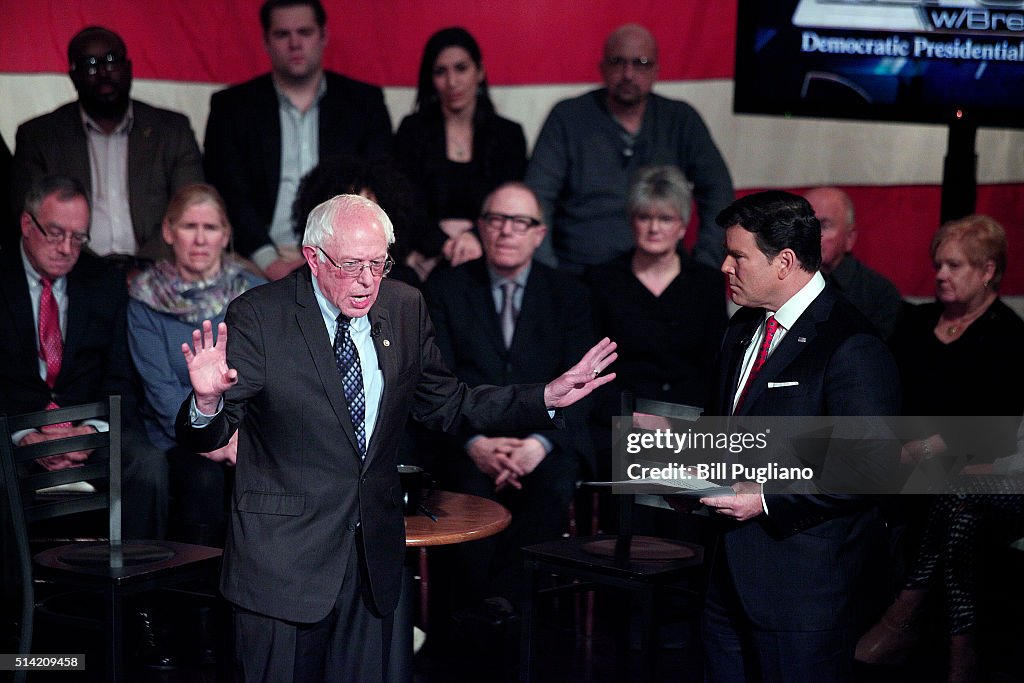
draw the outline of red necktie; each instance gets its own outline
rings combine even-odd
[[[734,414],[739,410],[753,382],[756,378],[767,360],[773,339],[780,326],[773,316],[769,316],[766,321],[765,328],[765,335],[757,354],[755,361],[751,369],[739,398],[733,411]]]
[[[46,363],[46,383],[51,389],[54,387],[61,368],[63,351],[63,344],[59,321],[59,309],[53,293],[53,281],[46,278],[41,278],[42,290],[39,306],[39,325],[40,357]],[[45,408],[49,410],[60,407],[51,399]],[[53,426],[60,427],[70,426],[70,422]]]

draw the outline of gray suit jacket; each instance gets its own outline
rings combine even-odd
[[[129,134],[128,173],[130,210],[139,256],[155,259],[168,253],[160,235],[160,226],[168,203],[178,188],[190,182],[202,182],[203,174],[200,152],[188,120],[184,115],[133,100],[134,122]],[[20,213],[26,193],[33,181],[45,175],[60,174],[78,178],[91,193],[91,176],[87,137],[81,121],[78,101],[63,105],[52,112],[27,121],[17,130],[14,163],[15,169],[11,200],[15,211]]]

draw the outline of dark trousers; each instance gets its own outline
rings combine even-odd
[[[852,680],[853,654],[856,636],[852,626],[820,631],[772,631],[757,628],[747,619],[724,561],[719,561],[712,571],[702,621],[702,636],[705,652],[705,680],[709,683],[803,683],[811,680],[826,683],[847,683]],[[786,599],[782,599],[777,606],[781,613],[787,609]],[[773,577],[765,576],[766,585]]]
[[[246,683],[364,683],[380,683],[386,680],[393,624],[393,613],[383,617],[374,612],[368,599],[368,586],[358,552],[352,551],[341,590],[329,614],[319,622],[308,624],[284,621],[237,607],[234,614],[235,630],[237,680]]]

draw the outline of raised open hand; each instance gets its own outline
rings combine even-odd
[[[580,361],[566,372],[545,386],[544,393],[545,405],[549,408],[563,408],[571,405],[589,394],[596,388],[614,380],[615,373],[604,375],[600,374],[617,359],[616,343],[606,337],[589,350]]]
[[[198,410],[206,414],[212,414],[216,411],[222,394],[237,382],[237,370],[228,367],[226,359],[227,327],[224,322],[218,323],[216,341],[214,339],[212,325],[209,320],[203,320],[202,330],[197,329],[192,332],[192,347],[187,342],[182,344],[182,352],[185,358]]]

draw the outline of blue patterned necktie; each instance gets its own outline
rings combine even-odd
[[[334,342],[334,354],[343,386],[344,396],[348,407],[361,457],[365,459],[366,451],[365,424],[365,399],[359,355],[350,334],[350,319],[343,314],[339,314]]]

